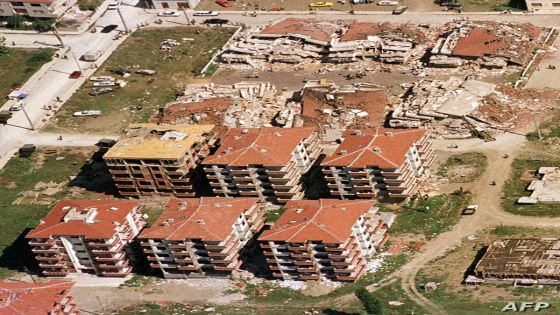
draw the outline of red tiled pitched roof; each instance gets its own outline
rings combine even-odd
[[[478,57],[495,54],[500,50],[509,47],[506,43],[495,36],[490,29],[485,29],[477,27],[474,27],[471,31],[468,36],[460,38],[453,49],[452,54],[457,56]]]
[[[48,214],[44,217],[39,225],[28,233],[26,238],[48,238],[52,236],[82,236],[93,239],[102,239],[111,238],[115,233],[115,221],[123,225],[126,221],[126,216],[138,205],[138,201],[130,201],[110,199],[106,200],[62,200],[58,202]],[[87,223],[83,220],[70,220],[64,221],[65,216],[74,208],[80,211],[89,208],[97,208],[97,213],[93,223]]]
[[[0,315],[13,315],[17,314],[28,315],[40,315],[49,314],[56,304],[59,304],[73,285],[72,282],[57,280],[52,280],[47,282],[41,283],[7,282],[0,279]]]
[[[204,197],[200,198],[172,198],[168,203],[164,212],[151,227],[144,229],[139,238],[148,239],[162,239],[180,241],[187,239],[201,239],[207,241],[222,241],[226,239],[232,231],[232,227],[238,217],[245,211],[251,208],[257,204],[258,198],[236,198],[214,197]]]
[[[312,39],[325,42],[329,42],[333,33],[338,29],[328,24],[319,24],[321,21],[310,19],[288,18],[265,28],[260,32],[261,34],[278,35],[282,35],[286,36],[293,34],[301,35],[310,37]]]
[[[406,154],[412,144],[419,140],[425,135],[426,131],[417,129],[403,129],[378,128],[370,130],[361,130],[359,135],[356,131],[346,130],[343,135],[344,140],[334,153],[330,156],[324,159],[320,166],[344,166],[362,168],[369,166],[373,166],[392,169],[400,167],[406,161]]]
[[[321,241],[325,243],[344,243],[347,238],[351,235],[352,227],[362,214],[366,213],[370,209],[376,204],[376,200],[349,200],[321,199],[319,200],[291,200],[283,207],[287,209],[271,229],[263,232],[259,238],[259,241],[278,241],[299,243],[303,243],[309,241]]]
[[[286,165],[292,157],[292,153],[300,142],[311,135],[314,131],[314,128],[308,127],[302,128],[234,128],[229,130],[217,151],[212,154],[207,156],[203,161],[204,165],[214,164],[236,166],[261,165],[272,167],[282,167]]]

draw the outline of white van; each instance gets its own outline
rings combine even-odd
[[[397,1],[390,1],[386,0],[382,0],[378,2],[377,5],[382,6],[398,6],[399,4],[399,2]]]
[[[101,51],[97,50],[91,50],[84,53],[83,57],[82,57],[84,61],[92,62],[97,60],[101,55]]]

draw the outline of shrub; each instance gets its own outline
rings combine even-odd
[[[373,315],[383,315],[383,305],[381,300],[376,296],[368,291],[364,286],[360,288],[356,289],[355,294],[362,304],[367,313]]]

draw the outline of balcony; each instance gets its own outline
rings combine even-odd
[[[34,248],[30,251],[35,254],[55,254],[59,252],[59,249],[55,248],[45,249],[38,249]]]

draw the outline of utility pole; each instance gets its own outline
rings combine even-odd
[[[189,18],[188,16],[185,8],[182,9],[182,10],[186,19],[187,23],[187,25],[191,25],[189,24],[191,23]]]
[[[117,12],[123,24],[125,31],[125,33],[129,33],[129,30],[126,23],[124,18],[119,7],[117,7]]]
[[[531,116],[539,139],[542,139],[542,136],[538,125],[535,117],[536,113],[532,113]]]
[[[22,108],[23,112],[27,119],[31,127],[31,130],[35,130],[35,129],[34,125],[27,112],[25,108],[25,106],[20,107]]]

